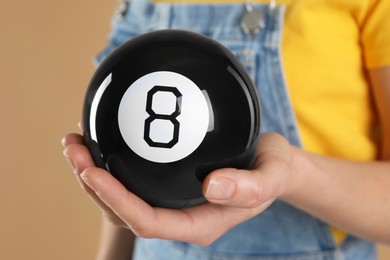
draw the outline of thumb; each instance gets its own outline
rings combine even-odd
[[[203,191],[204,195],[209,202],[222,205],[245,208],[254,208],[276,197],[270,183],[269,176],[262,175],[256,171],[232,169],[220,169],[209,174],[206,178],[203,184]]]
[[[291,180],[292,166],[292,149],[288,142],[282,137],[277,134],[271,133],[262,134],[258,148],[253,170],[243,170],[227,168],[214,171],[207,176],[202,186],[204,195],[208,201],[218,204],[229,206],[247,208],[254,208],[266,202],[272,201],[283,194],[286,191]]]

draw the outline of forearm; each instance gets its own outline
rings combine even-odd
[[[390,162],[386,161],[368,162],[359,162],[319,156],[293,148],[293,175],[291,188],[286,195],[282,196],[283,200],[321,219],[350,233],[364,238],[381,242],[390,243],[390,228],[389,224],[390,218]]]
[[[133,247],[135,237],[131,231],[127,229],[113,225],[107,222],[107,220],[103,219],[102,222],[101,236],[97,256],[97,260],[113,260],[111,259],[120,260],[128,260],[132,259]]]

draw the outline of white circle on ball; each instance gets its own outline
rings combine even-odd
[[[167,71],[157,71],[145,75],[138,79],[127,89],[122,98],[119,105],[118,116],[118,121],[120,132],[124,140],[130,149],[141,157],[152,162],[163,163],[175,162],[188,156],[194,152],[203,141],[209,126],[210,113],[207,101],[201,90],[192,80],[178,73]]]

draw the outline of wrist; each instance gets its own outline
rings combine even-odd
[[[278,198],[289,203],[296,201],[299,196],[306,187],[307,189],[308,176],[306,176],[306,172],[313,172],[314,166],[307,153],[300,149],[291,145],[291,151],[290,172],[289,179],[285,189],[283,193]]]

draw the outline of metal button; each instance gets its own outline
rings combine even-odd
[[[130,1],[124,0],[122,0],[117,10],[117,12],[116,16],[117,20],[122,21],[124,20],[126,16],[130,5]]]

